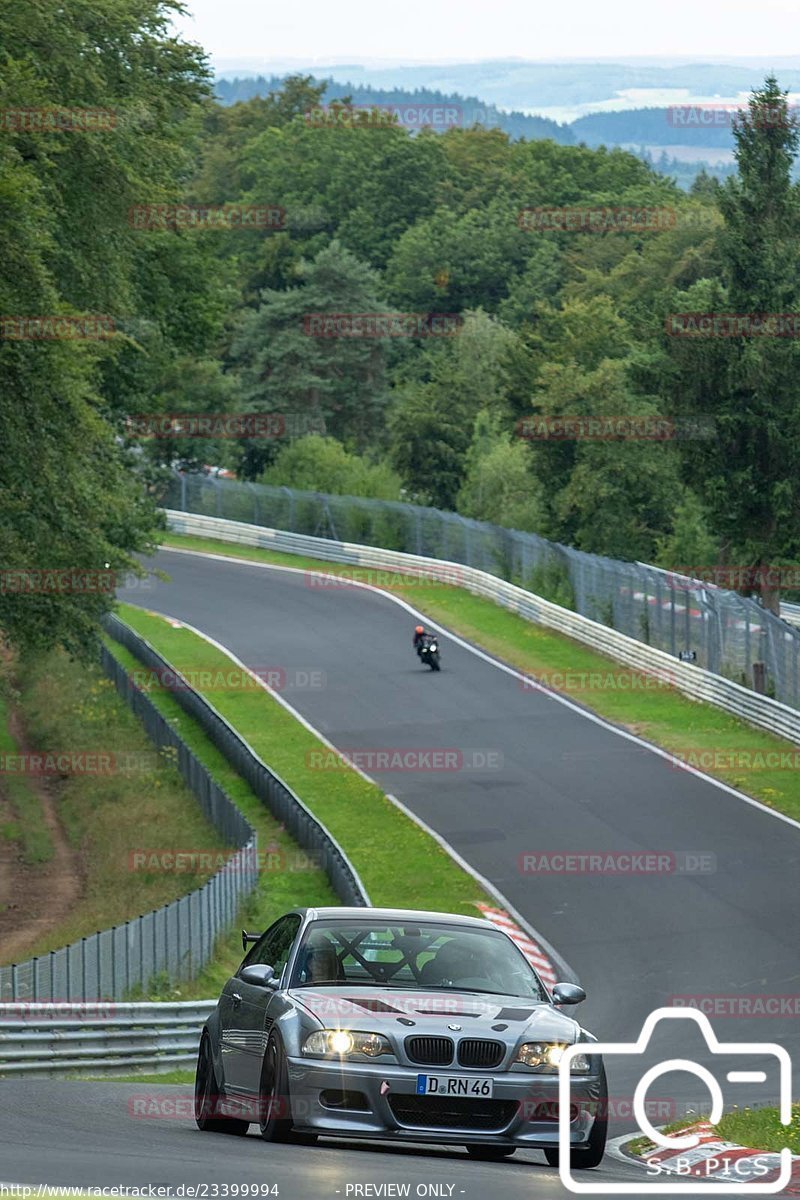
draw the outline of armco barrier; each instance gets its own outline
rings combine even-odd
[[[278,820],[282,822],[297,843],[305,849],[316,852],[336,894],[345,905],[368,906],[371,902],[354,867],[330,832],[311,812],[291,788],[264,763],[246,741],[203,696],[186,684],[172,693],[176,701],[201,727],[212,742]],[[106,631],[151,670],[180,678],[180,673],[147,642],[113,614],[103,621]]]
[[[213,954],[216,939],[233,926],[241,902],[254,888],[258,878],[257,835],[230,798],[216,782],[144,692],[135,687],[123,665],[103,646],[100,661],[118,690],[142,722],[155,745],[173,755],[177,769],[224,840],[239,849],[204,886],[159,909],[87,937],[54,951],[11,966],[0,966],[0,1005],[4,1001],[77,1001],[125,998],[135,989],[146,990],[153,978],[165,974],[174,982],[194,977]]]
[[[202,1026],[214,1008],[215,1000],[177,1003],[22,1004],[0,1004],[0,1076],[26,1074],[46,1077],[71,1074],[130,1073],[141,1069],[154,1073],[192,1066],[196,1060]]]
[[[620,662],[644,672],[667,673],[681,692],[696,700],[713,704],[748,722],[796,744],[800,744],[800,711],[692,664],[679,662],[671,655],[557,605],[485,571],[457,563],[285,531],[167,509],[168,527],[174,532],[352,565],[396,572],[424,571],[425,575],[452,584],[455,579],[469,591],[493,601],[531,621],[571,637]]]
[[[376,547],[457,564],[487,573],[567,607],[586,618],[675,657],[686,651],[700,667],[765,693],[800,710],[800,630],[765,609],[755,599],[672,570],[666,571],[647,563],[616,560],[551,541],[535,533],[506,528],[450,512],[404,502],[333,494],[222,478],[198,472],[175,472],[166,484],[161,500],[163,508],[360,545]],[[787,581],[793,572],[780,570]]]

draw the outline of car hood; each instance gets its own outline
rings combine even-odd
[[[417,991],[375,987],[332,987],[328,988],[295,988],[288,993],[292,1000],[313,1015],[323,1027],[343,1027],[369,1029],[376,1032],[406,1030],[424,1034],[447,1033],[448,1026],[460,1025],[463,1034],[484,1037],[500,1035],[509,1042],[524,1034],[536,1040],[574,1042],[581,1030],[577,1022],[547,1003],[536,1003],[520,997],[496,994],[425,990]]]

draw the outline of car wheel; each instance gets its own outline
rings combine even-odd
[[[259,1095],[259,1121],[261,1136],[264,1140],[271,1142],[282,1142],[288,1139],[292,1126],[287,1066],[282,1046],[274,1035],[270,1035],[262,1067]]]
[[[241,1136],[247,1133],[250,1123],[243,1120],[216,1115],[220,1109],[220,1102],[225,1099],[221,1094],[217,1081],[212,1058],[209,1035],[205,1032],[202,1037],[198,1057],[195,1085],[194,1112],[196,1124],[201,1131],[224,1133]]]
[[[301,1145],[315,1145],[319,1136],[315,1133],[311,1133],[301,1132],[293,1130],[291,1134],[291,1141],[296,1144]]]
[[[471,1158],[484,1161],[500,1161],[513,1155],[517,1147],[509,1146],[479,1145],[468,1145],[466,1148],[468,1153]]]

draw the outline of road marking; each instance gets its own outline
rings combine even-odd
[[[394,602],[411,614],[426,621],[443,636],[500,670],[523,682],[530,678],[526,674],[494,657],[446,628],[399,597],[374,585],[348,579],[348,587],[359,588],[373,592]],[[536,690],[544,692],[553,700],[604,729],[666,760],[674,762],[674,755],[660,747],[584,708],[544,685]],[[680,770],[694,776],[774,818],[800,831],[800,821],[778,811],[694,767],[681,763]],[[230,564],[303,575],[325,573],[308,568],[299,568],[261,562],[208,552],[162,546],[162,552],[190,555]]]
[[[507,919],[515,918],[520,928],[540,954],[546,955],[545,964],[555,983],[560,975],[562,980],[578,982],[578,976],[558,951],[540,934],[530,924],[493,883],[485,877],[456,851],[447,840],[391,793],[385,793],[377,781],[355,764],[347,764],[364,779],[378,788],[390,802],[433,838],[448,854],[452,859],[501,904]],[[270,687],[268,683],[253,671],[226,646],[208,634],[187,622],[163,613],[157,613],[175,628],[185,628],[201,638],[225,655],[246,673],[302,725],[332,751],[338,753],[337,747],[282,696]]]

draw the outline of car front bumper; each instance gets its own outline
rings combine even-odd
[[[493,1097],[489,1100],[474,1098],[453,1100],[416,1095],[417,1077],[429,1069],[355,1062],[344,1064],[317,1059],[288,1058],[288,1073],[293,1123],[297,1129],[335,1136],[372,1137],[393,1140],[493,1144],[535,1148],[558,1147],[558,1076],[520,1072],[458,1072],[493,1079]],[[572,1077],[570,1141],[576,1148],[587,1144],[597,1116],[607,1099],[601,1074]]]

